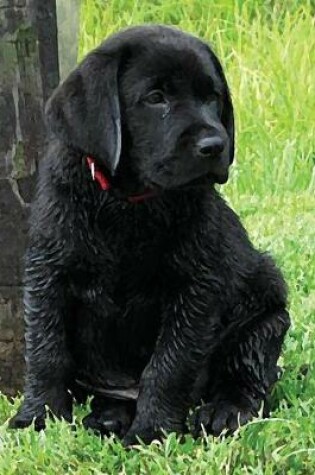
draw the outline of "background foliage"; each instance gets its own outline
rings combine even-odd
[[[293,321],[281,361],[285,373],[273,394],[273,413],[269,420],[256,420],[239,430],[235,437],[194,441],[189,437],[181,445],[172,434],[163,444],[142,447],[126,452],[113,440],[103,441],[83,431],[79,423],[87,408],[76,409],[77,431],[62,423],[50,423],[45,433],[37,434],[31,430],[9,433],[5,422],[18,403],[11,404],[3,397],[0,401],[0,474],[70,473],[83,475],[88,473],[155,474],[313,474],[315,470],[315,386],[314,371],[315,349],[314,337],[315,327],[315,153],[314,148],[315,128],[315,66],[314,1],[286,0],[82,0],[80,57],[113,32],[130,25],[150,22],[172,24],[198,35],[210,42],[223,62],[232,92],[236,113],[237,135],[237,158],[229,183],[222,190],[232,206],[240,215],[257,247],[272,253],[283,270],[290,288],[290,309]]]

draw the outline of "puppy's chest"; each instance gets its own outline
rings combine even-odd
[[[113,216],[104,214],[104,219],[98,222],[98,239],[103,241],[105,249],[112,256],[112,262],[116,272],[118,271],[119,275],[128,274],[132,271],[137,274],[154,272],[163,255],[168,238],[168,234],[163,220],[156,223],[144,214],[136,212],[124,215],[123,213]]]
[[[151,239],[140,239],[127,241],[116,258],[113,267],[115,271],[114,284],[113,288],[115,301],[125,300],[127,305],[129,300],[133,300],[135,295],[142,295],[146,301],[151,301],[156,293],[158,288],[162,293],[163,279],[163,271],[165,256],[162,243],[157,237],[152,236]],[[123,294],[123,299],[120,294]]]
[[[161,284],[163,280],[163,272],[165,257],[165,240],[163,234],[142,229],[134,229],[122,226],[120,230],[111,228],[104,230],[102,234],[96,233],[93,240],[87,248],[83,259],[79,261],[71,277],[76,295],[84,303],[95,306],[100,306],[109,299],[119,308],[119,313],[132,303],[141,302],[141,306],[153,299],[157,288],[161,289]]]
[[[157,337],[161,314],[161,303],[164,294],[160,284],[161,276],[160,255],[154,243],[143,242],[136,244],[130,241],[129,245],[120,241],[120,246],[111,255],[112,259],[97,267],[90,264],[88,273],[84,273],[84,277],[79,286],[75,286],[80,310],[77,314],[77,335],[75,339],[79,354],[85,348],[84,353],[88,354],[88,342],[100,348],[101,359],[103,363],[98,363],[98,367],[103,379],[111,368],[104,362],[112,361],[114,366],[122,367],[126,373],[130,373],[137,378],[150,357]]]

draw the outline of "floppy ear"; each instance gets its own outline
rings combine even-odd
[[[229,89],[225,79],[226,87],[223,109],[222,114],[222,122],[227,132],[229,139],[229,160],[231,165],[234,159],[235,147],[235,130],[234,111],[231,97]],[[223,72],[221,66],[220,67],[223,75]]]
[[[231,165],[234,159],[235,143],[235,136],[234,113],[233,106],[229,89],[226,78],[221,65],[218,59],[208,45],[206,45],[207,50],[211,57],[211,61],[215,66],[217,72],[221,80],[225,87],[224,100],[222,115],[222,122],[227,132],[229,139],[229,162]]]
[[[46,105],[46,117],[49,130],[67,144],[95,158],[114,174],[119,162],[121,150],[121,134],[118,80],[118,67],[119,59],[115,55],[111,56],[96,49],[86,57],[83,61],[56,90]]]

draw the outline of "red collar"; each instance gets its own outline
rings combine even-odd
[[[87,156],[86,159],[89,168],[91,172],[92,179],[98,182],[99,185],[102,190],[111,190],[112,186],[109,180],[99,169],[96,164],[96,161],[91,156]],[[129,196],[128,195],[127,201],[131,203],[136,203],[141,202],[151,197],[156,196],[153,190],[149,189],[142,194]]]

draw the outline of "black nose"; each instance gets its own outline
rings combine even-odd
[[[201,138],[197,143],[197,151],[199,155],[205,158],[212,157],[214,157],[223,151],[224,147],[224,143],[222,139],[220,137],[216,136],[215,137]]]

